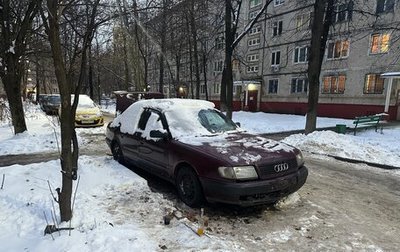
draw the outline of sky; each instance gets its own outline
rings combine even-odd
[[[62,228],[70,225],[75,228],[70,235],[65,231],[44,236],[43,232],[46,225],[46,218],[49,223],[54,223],[52,219],[53,205],[49,187],[54,188],[61,185],[60,166],[59,160],[25,165],[0,166],[0,182],[5,177],[3,187],[0,191],[0,237],[1,251],[160,251],[165,246],[174,251],[243,251],[243,245],[233,238],[213,235],[198,236],[193,232],[197,227],[197,223],[191,222],[181,212],[176,214],[182,218],[167,226],[162,223],[162,216],[174,210],[174,202],[165,198],[163,194],[152,191],[146,180],[114,161],[110,155],[79,156],[79,171],[80,179],[72,223],[61,223]],[[373,130],[360,131],[356,136],[352,134],[338,134],[332,131],[318,131],[308,135],[296,134],[282,140],[302,150],[305,155],[311,154],[323,156],[331,155],[377,163],[398,166],[400,162],[400,146],[398,142],[400,138],[400,127],[383,128],[382,134]],[[11,126],[7,122],[0,123],[0,155],[35,153],[48,153],[57,151],[57,141],[60,137],[57,121],[54,117],[46,116],[36,105],[25,105],[28,131],[14,136]],[[268,133],[300,129],[304,128],[305,116],[242,112],[234,112],[233,121],[241,123],[242,128],[252,133]],[[329,118],[318,118],[318,127],[333,127],[337,124],[345,124],[352,127],[352,120]],[[78,139],[81,144],[85,142],[85,134],[93,134],[103,137],[105,127],[78,130]],[[290,235],[287,230],[282,230],[270,241],[278,244],[287,240]],[[399,170],[390,170],[394,175],[400,176]],[[291,200],[297,201],[297,192]],[[113,111],[113,106],[103,110]],[[57,209],[55,219],[59,218]]]

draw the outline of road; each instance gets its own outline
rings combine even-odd
[[[359,164],[352,164],[321,156],[304,153],[309,173],[308,179],[304,187],[285,202],[272,206],[262,206],[250,208],[236,208],[224,205],[209,205],[205,207],[205,212],[208,219],[208,226],[205,232],[211,237],[216,236],[225,240],[233,241],[237,245],[235,250],[263,251],[267,250],[278,251],[346,251],[350,250],[361,251],[397,251],[400,246],[400,177],[392,172]],[[160,180],[131,167],[133,171],[144,177],[153,191],[164,194],[165,198],[173,202],[177,209],[184,211],[190,210],[179,201],[172,186]],[[81,137],[85,137],[85,144],[81,150],[81,154],[88,155],[110,155],[102,134],[92,135],[81,133]],[[57,153],[47,154],[9,156],[6,164],[15,163],[24,164],[34,162],[41,162],[57,158]],[[0,162],[4,167],[6,159],[2,156]],[[133,215],[129,211],[128,216]]]

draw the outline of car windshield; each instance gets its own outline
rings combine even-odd
[[[61,103],[60,98],[60,96],[49,96],[48,95],[47,100],[49,103],[58,104],[56,103],[60,104]]]
[[[95,103],[93,101],[89,96],[85,95],[79,95],[79,100],[78,105],[77,107],[81,109],[93,108],[96,107]],[[75,101],[74,100],[74,95],[71,95],[71,102]]]
[[[231,131],[236,129],[236,125],[224,115],[221,113],[215,110],[211,109],[206,109],[208,110],[200,110],[198,114],[199,120],[202,126],[206,128],[209,132],[213,133]]]
[[[237,128],[236,124],[229,119],[219,111],[214,109],[183,108],[178,111],[169,111],[165,112],[171,134],[176,137],[177,136],[186,136],[190,135],[195,136],[203,136],[212,134],[217,133],[221,133],[236,130]]]

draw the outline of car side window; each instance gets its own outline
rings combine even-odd
[[[146,111],[143,111],[139,120],[138,125],[138,129],[143,130],[145,130],[146,124],[149,118],[152,113],[148,110],[144,110]]]
[[[152,130],[157,130],[162,131],[164,130],[160,116],[157,113],[151,112],[151,114],[147,122],[145,130],[146,131],[150,132]]]
[[[137,133],[138,135],[139,133],[142,138],[151,139],[155,140],[154,139],[150,137],[150,132],[153,130],[157,130],[161,132],[166,132],[166,131],[163,125],[162,120],[160,116],[157,112],[149,110],[145,110],[142,114],[139,120]]]

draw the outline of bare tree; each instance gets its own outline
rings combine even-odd
[[[246,25],[243,31],[235,40],[235,38],[240,18],[239,15],[242,3],[242,0],[225,0],[225,60],[221,83],[221,90],[220,95],[221,109],[226,110],[227,117],[232,118],[233,87],[233,80],[232,63],[233,53],[236,47],[241,40],[251,29],[272,1],[273,0],[268,0],[263,6],[252,21]]]
[[[330,27],[332,22],[332,17],[334,1],[332,0],[316,0],[314,6],[314,18],[312,26],[311,46],[308,64],[309,93],[308,98],[308,109],[306,117],[305,133],[307,134],[313,132],[316,128],[317,109],[319,94],[319,79],[327,41]]]
[[[25,72],[26,52],[33,20],[37,13],[41,4],[41,0],[6,0],[0,2],[0,60],[0,77],[4,86],[9,104],[15,134],[23,132],[27,130],[21,97],[21,81]]]
[[[87,52],[93,38],[94,33],[98,24],[96,21],[97,9],[100,0],[86,1],[84,5],[77,4],[73,10],[69,9],[74,7],[75,1],[59,3],[59,1],[47,0],[47,16],[43,10],[41,14],[46,30],[50,44],[52,53],[56,77],[60,91],[61,101],[60,128],[61,126],[61,152],[62,188],[58,192],[58,200],[60,211],[61,221],[69,221],[72,217],[71,199],[73,180],[77,179],[79,149],[74,122],[76,109],[78,102],[80,89],[81,89],[86,70]],[[76,38],[75,51],[71,56],[69,64],[71,68],[76,65],[76,59],[80,57],[80,62],[79,66],[80,72],[78,82],[75,87],[71,87],[72,80],[71,75],[67,69],[66,54],[63,47],[61,31],[61,22],[64,21],[68,22],[73,20],[72,16],[67,17],[66,13],[77,13],[81,10],[82,6],[89,9],[90,17],[83,18],[84,22],[83,27],[77,27],[71,26],[71,30],[78,33],[72,36]],[[71,103],[71,88],[74,90],[75,96],[73,103]]]

